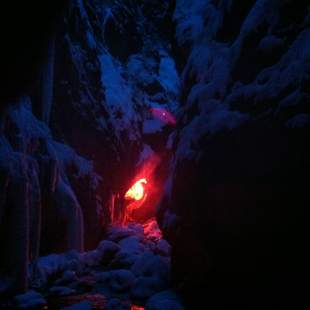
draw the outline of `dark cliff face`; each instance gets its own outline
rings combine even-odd
[[[133,1],[82,1],[75,0],[59,5],[55,2],[31,14],[32,6],[26,7],[20,20],[11,8],[7,14],[18,19],[17,26],[20,30],[11,29],[14,39],[7,33],[4,37],[8,52],[6,58],[1,59],[1,84],[6,86],[1,91],[1,135],[0,161],[1,177],[1,201],[0,210],[1,234],[0,241],[5,253],[1,258],[1,275],[10,275],[4,286],[24,289],[27,285],[27,265],[38,256],[73,249],[80,250],[94,248],[102,237],[104,231],[111,222],[110,202],[113,194],[122,194],[127,190],[143,159],[155,152],[165,153],[165,145],[170,129],[152,114],[152,109],[163,109],[175,112],[177,107],[177,97],[179,90],[179,79],[171,53],[169,40],[172,33],[170,25],[173,8],[168,0],[159,5],[152,1],[137,2]],[[33,25],[27,21],[32,18]]]
[[[52,108],[50,126],[55,137],[70,145],[80,154],[93,162],[95,170],[102,177],[102,185],[98,194],[102,202],[102,207],[106,224],[110,222],[108,206],[112,194],[122,193],[129,188],[130,182],[137,172],[137,166],[146,150],[165,153],[165,145],[170,129],[162,123],[155,119],[151,112],[152,108],[160,108],[175,112],[177,108],[177,98],[179,91],[179,79],[171,53],[170,39],[172,26],[172,3],[166,0],[159,4],[152,1],[110,1],[71,1],[65,13],[64,20],[56,37],[55,50],[55,71],[54,102]],[[88,246],[92,248],[99,239],[94,239]]]
[[[174,1],[121,1],[73,0],[59,5],[56,1],[34,13],[34,27],[27,23],[29,7],[20,10],[21,16],[14,15],[19,26],[12,36],[4,35],[7,54],[1,61],[1,73],[0,166],[0,241],[6,255],[1,256],[0,275],[9,273],[15,281],[11,286],[26,288],[27,264],[39,255],[73,249],[94,248],[112,219],[110,205],[112,195],[124,193],[145,158],[157,153],[162,159],[157,171],[160,180],[169,170],[163,199],[159,205],[157,217],[164,234],[172,244],[172,272],[174,283],[191,309],[203,294],[206,304],[256,304],[274,289],[290,289],[301,281],[306,261],[307,218],[305,212],[309,202],[306,178],[309,174],[309,86],[310,56],[309,5],[303,1],[269,1],[265,0],[223,1],[178,0]],[[161,109],[177,116],[176,127],[166,125],[155,116]]]
[[[1,108],[8,105],[11,101],[28,92],[34,85],[39,73],[44,60],[49,39],[62,18],[64,10],[68,2],[67,0],[46,1],[43,3],[38,3],[33,0],[22,3],[18,3],[18,9],[16,3],[11,1],[4,6],[1,10],[1,14],[0,31],[1,35],[2,55],[0,62],[1,69],[0,80],[2,86],[1,89],[0,100]]]
[[[293,291],[301,282],[306,266],[306,251],[304,247],[309,231],[305,219],[309,199],[305,180],[309,170],[309,151],[307,145],[310,121],[309,112],[309,6],[305,3],[294,3],[290,1],[226,1],[177,1],[175,14],[176,31],[181,57],[187,57],[182,75],[181,100],[178,128],[174,134],[173,150],[174,158],[171,164],[171,173],[166,185],[166,193],[160,206],[159,219],[164,232],[173,245],[172,264],[174,278],[183,292],[189,307],[193,306],[202,294],[208,294],[204,302],[220,307],[226,304],[246,304],[267,303],[268,296],[274,292],[274,303],[283,302],[285,296],[277,300],[279,291]]]

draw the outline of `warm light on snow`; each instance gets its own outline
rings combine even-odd
[[[154,153],[146,154],[148,157],[141,157],[142,162],[139,165],[137,173],[132,180],[128,188],[123,197],[124,201],[125,216],[124,223],[144,221],[154,216],[155,214],[155,209],[160,197],[159,186],[158,182],[156,178],[154,178],[154,173],[160,162],[160,157]]]
[[[145,193],[145,189],[144,187],[147,182],[145,178],[143,178],[139,180],[126,192],[125,197],[125,199],[129,199],[127,200],[133,199],[137,201],[141,200],[144,197]]]
[[[150,111],[154,118],[159,120],[168,125],[175,126],[177,121],[174,115],[166,109],[162,108],[151,108]]]

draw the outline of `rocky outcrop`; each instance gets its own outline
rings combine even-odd
[[[1,99],[4,109],[0,111],[1,119],[1,173],[0,206],[1,235],[0,240],[5,252],[1,259],[1,275],[7,275],[6,270],[11,269],[10,276],[22,289],[27,285],[26,266],[38,256],[73,249],[81,250],[94,248],[101,239],[103,233],[114,217],[110,214],[109,203],[113,194],[123,195],[142,163],[145,149],[162,153],[170,130],[168,124],[151,112],[154,107],[176,112],[179,81],[168,40],[171,34],[162,26],[171,24],[172,7],[168,0],[159,4],[151,0],[138,3],[134,1],[112,2],[72,0],[68,2],[68,6],[48,3],[40,16],[34,13],[34,21],[41,25],[33,28],[26,21],[20,28],[20,38],[24,33],[30,44],[21,41],[17,56],[14,43],[8,59],[14,65],[10,69],[4,66],[8,81],[2,83]],[[19,64],[21,72],[15,67],[15,63]],[[24,23],[24,17],[19,20]]]
[[[268,302],[268,296],[273,296],[273,303],[284,303],[287,295],[280,298],[277,292],[290,291],[291,296],[302,280],[306,267],[305,243],[308,232],[305,215],[309,201],[305,179],[309,172],[309,152],[306,146],[309,135],[309,14],[308,4],[284,1],[182,1],[176,2],[174,15],[180,60],[186,59],[182,76],[181,110],[179,114],[178,128],[174,134],[172,148],[175,155],[171,165],[170,176],[166,184],[166,192],[159,209],[159,219],[165,235],[172,243],[172,270],[174,281],[179,285],[190,309],[202,295],[206,303],[220,308],[232,304],[243,304],[249,307]]]
[[[97,221],[100,221],[100,210],[97,203],[88,204],[88,210],[82,209],[80,204],[84,203],[83,199],[77,199],[73,182],[71,183],[69,178],[79,180],[88,177],[91,181],[89,187],[84,190],[95,196],[99,180],[98,176],[94,173],[92,163],[80,157],[69,147],[53,140],[48,127],[33,116],[31,109],[31,100],[27,97],[23,97],[11,106],[1,120],[1,185],[1,246],[3,250],[1,257],[1,272],[12,279],[11,288],[24,289],[27,285],[27,269],[30,262],[37,258],[39,254],[48,253],[52,251],[63,251],[69,249],[83,250],[84,242],[84,214],[93,212],[97,214]],[[75,174],[69,173],[71,169],[75,169]]]
[[[29,271],[31,290],[26,293],[15,297],[10,306],[28,309],[37,304],[59,309],[70,305],[78,307],[79,302],[87,300],[90,304],[89,308],[126,309],[134,308],[135,303],[141,307],[145,305],[147,309],[184,309],[176,293],[171,290],[165,290],[169,288],[170,246],[165,240],[158,238],[160,232],[155,220],[153,218],[151,228],[137,224],[131,224],[127,226],[119,227],[115,226],[110,229],[105,237],[94,250],[86,252],[71,251],[60,254],[53,254],[42,257],[32,263]]]
[[[10,278],[21,288],[26,288],[26,266],[38,256],[73,249],[94,248],[113,217],[109,205],[112,198],[123,195],[146,159],[155,154],[162,159],[156,170],[160,184],[165,175],[169,175],[157,216],[164,235],[172,244],[172,279],[190,308],[203,297],[207,304],[220,306],[244,303],[248,308],[260,298],[263,304],[271,290],[290,290],[301,281],[306,262],[304,250],[308,233],[305,212],[309,203],[307,184],[302,180],[309,175],[309,153],[306,142],[309,137],[309,7],[305,2],[253,0],[241,1],[120,1],[70,0],[58,27],[47,27],[52,35],[45,39],[40,35],[42,45],[52,45],[38,79],[32,75],[39,63],[30,63],[28,43],[37,40],[36,29],[28,29],[35,39],[18,42],[25,47],[18,62],[10,61],[14,66],[2,84],[1,98],[5,108],[1,110],[0,171],[0,241],[5,253],[1,258],[0,273],[11,276],[4,283],[11,287]],[[130,286],[132,276],[123,272],[109,275],[113,287],[119,289],[123,280]],[[143,298],[155,282],[144,278],[133,291],[136,297]],[[132,264],[134,255],[120,253],[113,262],[120,269]],[[162,298],[170,305],[175,297],[168,292],[153,298],[147,307],[155,309]],[[129,238],[123,246],[141,252],[136,238]],[[134,274],[139,276],[140,268],[152,273],[141,261]],[[155,285],[168,289],[159,279]],[[182,72],[180,81],[176,67]],[[152,193],[159,200],[159,191]],[[166,251],[164,244],[158,251]]]
[[[177,98],[179,91],[179,79],[171,53],[169,42],[169,33],[162,27],[162,23],[170,25],[172,10],[168,0],[159,4],[152,1],[113,1],[109,2],[95,1],[75,1],[70,2],[63,24],[56,40],[55,80],[55,101],[53,106],[51,127],[56,136],[65,141],[85,157],[93,160],[96,169],[104,179],[110,180],[102,190],[104,202],[110,199],[111,193],[123,192],[128,186],[136,172],[135,166],[139,160],[139,155],[143,150],[145,138],[149,137],[147,144],[152,143],[165,129],[165,123],[155,118],[151,112],[150,108],[163,108],[175,112],[177,108]],[[167,137],[167,131],[164,138],[152,144],[163,150]]]

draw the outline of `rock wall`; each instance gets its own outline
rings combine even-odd
[[[165,235],[172,244],[172,270],[174,280],[181,290],[189,308],[198,307],[202,296],[205,304],[217,309],[233,304],[243,304],[247,309],[262,304],[269,305],[268,296],[274,304],[283,303],[299,288],[305,275],[307,257],[305,246],[309,230],[305,219],[309,201],[306,178],[309,173],[309,151],[307,145],[310,131],[309,100],[309,59],[310,51],[309,6],[306,2],[280,1],[186,1],[178,0],[174,14],[178,47],[176,55],[178,62],[184,65],[181,83],[181,98],[178,125],[173,137],[172,148],[174,154],[164,197],[161,202],[158,217]]]
[[[244,302],[247,306],[259,298],[263,301],[274,290],[273,298],[277,298],[276,290],[293,290],[292,284],[300,284],[306,263],[305,247],[307,234],[306,209],[309,204],[305,179],[309,173],[309,153],[306,142],[309,137],[309,19],[308,3],[278,0],[211,1],[128,1],[70,0],[55,27],[55,17],[61,11],[57,4],[50,11],[53,21],[48,25],[43,18],[47,13],[46,9],[34,19],[43,27],[30,27],[25,18],[28,8],[22,9],[21,26],[12,39],[4,37],[8,53],[0,62],[7,62],[1,94],[1,110],[0,185],[0,241],[5,253],[1,258],[0,273],[9,277],[4,286],[25,288],[27,283],[26,270],[28,263],[39,255],[71,249],[94,248],[111,219],[109,204],[112,194],[125,193],[147,154],[162,155],[164,166],[159,167],[165,175],[170,154],[173,154],[164,196],[158,209],[158,219],[165,235],[173,245],[172,258],[172,277],[190,308],[205,295],[206,303],[220,305]],[[176,128],[167,126],[160,111],[168,111],[177,116]],[[33,56],[31,49],[39,37],[39,47]]]
[[[8,51],[5,59],[11,64],[1,64],[5,77],[3,83],[1,74],[1,130],[0,165],[1,169],[0,208],[0,241],[3,252],[0,267],[0,292],[14,288],[23,291],[27,286],[27,265],[40,255],[72,249],[81,250],[94,248],[102,237],[104,231],[111,222],[109,204],[112,194],[125,193],[147,150],[151,153],[163,151],[170,130],[165,122],[155,117],[151,112],[153,108],[161,108],[176,112],[179,89],[179,79],[171,53],[172,48],[169,43],[171,32],[165,30],[171,23],[172,6],[168,0],[159,4],[153,1],[95,1],[71,0],[61,4],[47,3],[40,16],[31,11],[30,5],[19,7],[23,14],[18,20],[13,9],[6,13],[15,18],[18,30],[14,32],[14,40],[4,36],[4,45]],[[28,23],[24,16],[33,17],[34,27]]]
[[[71,146],[83,156],[93,161],[95,170],[104,180],[99,193],[103,208],[106,212],[105,225],[110,222],[108,207],[112,194],[123,195],[130,185],[140,166],[144,150],[148,148],[151,152],[164,153],[166,141],[171,128],[152,113],[152,109],[164,109],[175,113],[178,105],[179,78],[172,55],[172,47],[170,43],[171,29],[173,7],[169,0],[159,4],[153,1],[110,1],[82,1],[72,0],[65,13],[65,17],[56,36],[54,98],[51,114],[50,126],[55,137]],[[87,248],[93,248],[98,242],[98,234],[94,229],[91,234],[94,238],[87,241]]]
[[[89,179],[88,187],[83,189],[95,198],[100,180],[99,176],[94,172],[92,163],[77,155],[73,149],[54,140],[53,139],[47,126],[33,116],[29,97],[21,97],[19,101],[13,104],[2,117],[1,124],[1,219],[1,246],[3,250],[1,257],[1,271],[11,276],[13,286],[17,285],[19,289],[25,288],[27,283],[27,267],[29,262],[37,258],[39,254],[49,253],[53,251],[63,251],[69,249],[84,250],[84,226],[87,222],[83,215],[95,213],[100,220],[100,207],[94,198],[92,205],[88,203],[86,210],[85,202],[80,195],[76,195],[77,190],[76,183]],[[97,225],[93,221],[92,225]]]

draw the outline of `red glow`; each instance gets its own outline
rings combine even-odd
[[[144,310],[144,307],[137,306],[135,305],[131,305],[131,310]]]
[[[142,200],[145,195],[145,184],[147,184],[147,181],[144,177],[133,184],[133,186],[127,191],[125,195],[125,199],[129,200],[133,199],[137,201]]]
[[[167,110],[163,108],[151,108],[150,111],[152,114],[154,118],[156,118],[169,125],[171,125],[175,126],[176,124],[176,119],[174,115],[170,112]]]
[[[146,221],[143,219],[148,219],[154,216],[157,203],[160,197],[160,193],[158,191],[158,187],[156,178],[154,178],[154,174],[155,170],[158,166],[160,161],[160,157],[156,154],[152,154],[139,166],[138,171],[133,180],[130,187],[124,195],[125,205],[125,217],[123,223],[124,224],[132,222]]]

